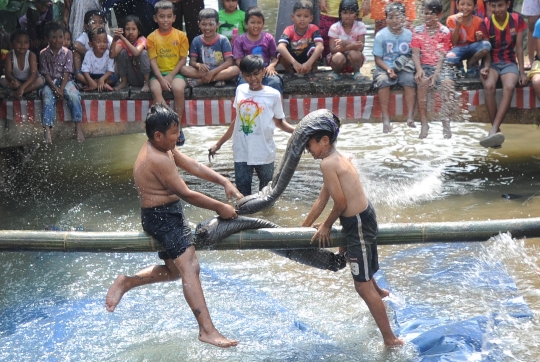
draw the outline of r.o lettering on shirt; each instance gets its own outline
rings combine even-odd
[[[398,44],[398,52],[402,54],[408,54],[409,52],[410,46],[408,42],[402,42]],[[391,54],[394,53],[394,43],[389,42],[387,43],[386,52],[387,54]]]

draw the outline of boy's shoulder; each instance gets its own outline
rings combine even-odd
[[[242,84],[237,86],[236,92],[236,96],[243,93],[244,94],[249,94],[250,97],[255,97],[262,96],[266,97],[271,96],[277,97],[281,103],[281,93],[275,89],[271,87],[267,86],[263,86],[262,90],[256,91],[252,91],[249,89],[249,85],[248,83],[244,83]]]

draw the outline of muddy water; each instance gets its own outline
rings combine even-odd
[[[222,332],[243,341],[235,351],[221,351],[196,342],[196,325],[183,298],[180,283],[150,286],[129,292],[114,314],[107,313],[102,305],[107,287],[118,273],[132,274],[144,266],[158,262],[154,254],[24,253],[2,253],[0,277],[0,359],[32,360],[208,360],[241,361],[264,360],[396,361],[415,360],[413,347],[392,354],[383,350],[380,336],[367,308],[354,292],[348,270],[335,273],[312,270],[264,251],[232,251],[228,252],[199,252],[203,285],[212,316]],[[443,140],[440,124],[433,124],[427,140],[417,140],[417,132],[399,124],[392,135],[383,135],[380,124],[343,125],[337,148],[353,156],[368,195],[376,207],[380,223],[399,222],[449,221],[534,217],[540,215],[540,145],[536,141],[540,130],[531,126],[503,126],[507,141],[501,150],[485,150],[476,141],[486,133],[487,125],[460,123],[454,126],[454,138]],[[37,149],[5,186],[0,207],[0,229],[39,229],[50,228],[95,231],[124,231],[141,230],[138,202],[132,179],[132,164],[145,137],[141,134],[111,138],[90,139],[82,145],[69,141]],[[540,280],[534,272],[538,259],[537,240],[514,241],[507,235],[493,241],[458,247],[443,258],[449,268],[456,264],[456,257],[466,255],[476,260],[495,258],[512,277],[536,318],[518,322],[512,321],[491,330],[486,338],[500,350],[500,360],[532,361],[540,358],[538,315],[540,311]],[[427,252],[402,263],[394,262],[391,269],[384,268],[401,253],[418,246],[379,246],[381,267],[390,286],[407,301],[432,300],[446,307],[445,312],[458,318],[494,312],[490,303],[472,303],[487,297],[484,292],[470,287],[479,275],[472,275],[456,290],[448,291],[444,284],[415,285],[407,278],[410,271],[438,256]],[[317,195],[322,181],[317,162],[305,154],[286,192],[274,207],[257,215],[286,227],[299,226]],[[227,128],[221,127],[186,128],[187,144],[181,151],[233,179],[231,144],[226,144],[212,163],[208,163],[206,149],[216,141]],[[223,200],[225,195],[222,189],[182,174],[189,187]],[[212,216],[212,212],[187,206],[186,213],[192,227],[205,218]],[[287,136],[277,130],[278,160],[286,145]],[[512,193],[512,200],[501,197]]]

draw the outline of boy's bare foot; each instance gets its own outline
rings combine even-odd
[[[82,127],[81,127],[80,123],[77,123],[76,128],[77,139],[79,143],[81,143],[85,141],[85,139],[84,135],[82,131]]]
[[[230,340],[226,338],[222,335],[216,330],[214,328],[214,332],[207,334],[200,333],[198,338],[202,342],[208,343],[218,347],[225,348],[233,347],[238,345],[238,341],[236,340]]]
[[[443,134],[444,138],[449,139],[452,137],[452,134],[450,126],[450,122],[448,121],[444,121],[442,122],[443,126]]]
[[[429,129],[429,125],[427,124],[422,124],[421,129],[421,131],[419,135],[419,138],[422,139],[426,138],[428,135]]]
[[[401,347],[405,345],[405,341],[396,337],[394,337],[394,339],[390,341],[387,342],[387,341],[384,342],[386,348],[392,348]]]
[[[52,138],[50,130],[50,128],[46,127],[44,130],[44,142],[50,144],[52,143]]]
[[[383,120],[383,133],[388,133],[392,131],[392,126],[390,120]]]
[[[114,90],[120,90],[128,87],[128,85],[127,78],[126,80],[122,80],[115,88],[114,86]]]
[[[112,87],[107,83],[105,83],[104,86],[105,87],[104,91],[114,91],[114,88]]]
[[[114,282],[110,287],[107,293],[105,300],[105,304],[107,311],[112,312],[114,311],[116,307],[119,303],[122,297],[129,289],[127,284],[128,278],[124,275],[119,275]]]
[[[416,128],[415,122],[414,119],[408,119],[407,122],[407,126],[411,128]]]

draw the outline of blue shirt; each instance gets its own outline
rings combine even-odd
[[[410,44],[412,39],[412,32],[409,30],[404,28],[401,34],[397,35],[390,32],[389,28],[384,28],[376,34],[373,47],[372,55],[382,58],[385,63],[390,67],[393,67],[394,60],[402,55],[409,55],[411,52]]]
[[[193,39],[190,49],[189,56],[195,58],[197,62],[208,65],[211,70],[222,64],[225,60],[225,58],[233,56],[231,45],[228,38],[218,33],[216,37],[212,43],[205,43],[201,34]]]

